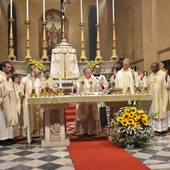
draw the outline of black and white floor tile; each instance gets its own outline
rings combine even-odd
[[[31,170],[29,169],[36,170],[75,170],[71,159],[66,147],[41,148],[40,144],[41,143],[37,141],[29,146],[23,142],[8,146],[0,146],[0,170]],[[130,153],[136,158],[142,162],[152,170],[170,170],[170,134],[165,135],[155,136],[154,141],[144,148],[129,150],[127,151]],[[72,140],[79,138],[79,134],[74,132],[73,124],[69,123],[67,126],[67,131],[68,137]],[[104,130],[103,133],[98,136],[94,136],[97,138],[104,137],[107,135],[107,130]]]

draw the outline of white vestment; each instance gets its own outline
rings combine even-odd
[[[130,86],[130,90],[131,94],[134,94],[134,82],[132,74],[132,71],[130,67],[128,70],[124,70],[122,67],[122,69],[118,71],[115,79],[115,87],[118,87],[123,89],[123,94],[125,94],[128,86],[129,88]]]
[[[163,132],[161,131],[166,131],[168,128],[168,118],[167,111],[168,95],[167,90],[164,83],[165,76],[165,72],[161,70],[160,70],[156,73],[151,73],[149,77],[148,78],[148,83],[149,93],[153,95],[153,98],[151,106],[149,113],[151,114],[153,113],[157,113],[157,114],[156,118],[152,120],[152,123],[154,131]]]
[[[75,130],[80,132],[81,133],[87,133],[91,135],[92,134],[99,134],[97,133],[101,132],[101,127],[100,123],[99,110],[97,103],[86,102],[88,103],[83,103],[77,104],[76,111],[75,129]],[[87,93],[94,92],[100,90],[101,90],[100,86],[96,80],[96,79],[92,77],[89,79],[87,79],[83,76],[79,78],[77,82],[77,91],[79,91],[83,93]],[[83,88],[82,85],[82,81],[83,83]]]
[[[21,84],[23,98],[22,101],[23,118],[24,122],[24,129],[28,127],[29,123],[29,119],[30,120],[30,124],[32,131],[34,127],[34,117],[30,109],[30,107],[28,107],[28,103],[27,101],[28,97],[30,97],[32,90],[33,85],[35,88],[35,90],[38,97],[41,86],[41,82],[39,78],[36,78],[34,83],[32,80],[33,80],[33,79],[30,74],[28,75],[27,76],[22,78],[21,81],[20,86]],[[25,86],[25,91],[24,89]],[[38,107],[37,109],[39,109]]]
[[[168,74],[167,79],[164,80],[164,82],[165,86],[168,91],[168,104],[167,108],[168,116],[168,126],[170,129],[170,77]]]
[[[51,75],[48,79],[44,77],[42,78],[41,79],[41,89],[46,89],[44,88],[49,87],[51,90],[51,88],[55,91],[56,91],[58,86],[56,82],[54,81],[52,76]]]
[[[60,78],[65,79],[74,79],[79,77],[79,70],[77,60],[76,50],[71,47],[68,43],[64,42],[62,42],[59,46],[52,50],[51,65],[51,69],[50,71],[53,78],[58,79]]]
[[[0,98],[1,100],[0,105],[0,140],[4,140],[13,138],[14,137],[13,130],[13,126],[11,125],[12,121],[12,115],[13,111],[11,105],[10,99],[10,95],[13,91],[12,82],[10,81],[6,81],[6,74],[4,72],[0,71]]]
[[[103,75],[96,76],[92,75],[92,77],[94,77],[97,81],[103,85],[103,90],[106,89],[108,89],[109,85],[108,86],[108,82],[105,76]],[[106,104],[103,102],[97,104],[99,105],[97,106],[102,107],[106,107]]]

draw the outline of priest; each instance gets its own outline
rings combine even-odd
[[[84,135],[92,136],[101,132],[100,118],[99,113],[99,109],[97,103],[91,103],[89,98],[89,101],[90,102],[77,104],[76,112],[75,129],[77,131]],[[73,84],[73,89],[82,94],[90,94],[93,92],[97,91],[101,91],[102,89],[100,86],[100,85],[97,80],[93,77],[92,78],[92,73],[90,69],[91,68],[85,68],[83,72],[85,74],[77,80],[78,81]]]
[[[148,83],[149,93],[153,95],[153,99],[150,110],[150,114],[155,113],[156,113],[156,117],[151,121],[152,125],[155,132],[162,133],[166,132],[168,129],[168,116],[167,111],[168,97],[168,93],[166,88],[164,82],[166,75],[165,71],[161,70],[159,66],[159,63],[155,62],[154,61],[151,65],[151,70],[152,72],[148,78]]]

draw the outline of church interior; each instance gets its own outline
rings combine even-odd
[[[170,0],[0,0],[0,62],[9,60],[18,74],[25,75],[28,73],[25,66],[25,60],[29,58],[39,61],[49,68],[51,63],[53,52],[63,42],[68,46],[75,49],[78,65],[81,73],[90,61],[98,60],[97,56],[104,67],[102,73],[106,75],[112,73],[112,69],[115,64],[120,62],[124,58],[130,59],[130,66],[135,68],[139,71],[147,71],[149,75],[151,72],[151,63],[158,62],[162,70],[166,64],[170,67],[165,61],[170,59],[170,39],[168,38],[170,34]],[[24,143],[15,144],[5,148],[0,145],[0,169],[51,169],[75,169],[73,162],[66,147],[46,148],[41,148],[39,143],[31,143],[31,147]],[[166,134],[156,136],[152,144],[144,149],[128,150],[130,154],[144,164],[150,169],[157,170],[168,170],[170,166],[170,132]],[[69,124],[66,130],[69,134],[72,128]]]

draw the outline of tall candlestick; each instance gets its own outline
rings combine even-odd
[[[43,0],[43,22],[45,22],[45,0]]]
[[[29,21],[29,5],[28,0],[26,0],[26,21]]]
[[[81,23],[83,23],[83,13],[82,4],[82,0],[80,0],[80,13],[81,19]]]
[[[12,0],[10,0],[10,18],[14,17],[12,15]]]
[[[115,21],[114,10],[114,0],[112,0],[112,13],[113,23]]]
[[[99,23],[99,9],[98,0],[96,0],[96,6],[97,18],[97,23]]]

